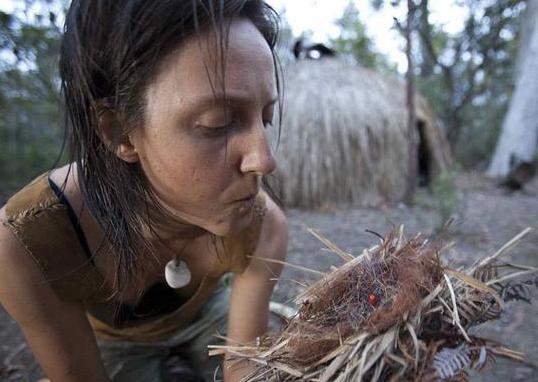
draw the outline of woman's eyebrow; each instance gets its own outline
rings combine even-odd
[[[196,110],[202,110],[207,109],[213,107],[217,105],[241,105],[250,104],[255,102],[252,97],[247,94],[237,93],[219,93],[215,94],[212,93],[192,99],[190,103],[189,101],[191,107]],[[278,96],[273,96],[266,105],[271,105],[275,104],[279,100]]]

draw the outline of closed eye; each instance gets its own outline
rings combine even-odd
[[[234,128],[239,124],[236,120],[233,120],[228,123],[224,125],[218,126],[206,126],[198,124],[197,129],[203,134],[210,137],[215,137],[225,135],[230,130]]]

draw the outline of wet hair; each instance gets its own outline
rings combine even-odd
[[[262,0],[73,0],[68,11],[61,46],[60,66],[61,86],[65,101],[66,119],[65,123],[73,162],[77,165],[79,183],[85,204],[103,229],[106,242],[112,246],[116,268],[115,290],[119,291],[136,272],[137,258],[153,254],[153,248],[145,233],[151,228],[150,211],[166,212],[155,196],[139,164],[126,162],[116,156],[113,148],[103,142],[98,131],[99,113],[107,109],[122,116],[121,135],[144,125],[145,91],[157,74],[160,64],[190,36],[210,28],[216,31],[222,41],[216,49],[225,49],[228,29],[232,19],[240,17],[250,20],[261,33],[271,49],[277,68],[274,52],[278,31],[278,17],[275,11]]]

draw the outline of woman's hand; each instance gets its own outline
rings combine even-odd
[[[229,345],[254,341],[267,331],[269,312],[269,302],[276,280],[280,275],[283,265],[262,260],[264,258],[283,261],[286,256],[288,235],[287,220],[283,211],[267,196],[267,209],[262,226],[257,248],[249,265],[243,273],[235,276],[231,295],[227,337],[231,339]],[[229,364],[226,357],[224,365],[224,382],[234,382],[238,381],[251,370],[253,365],[250,365],[246,362]]]

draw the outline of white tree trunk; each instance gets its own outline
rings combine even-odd
[[[538,0],[529,0],[527,10],[521,30],[522,33],[531,33],[522,37],[516,70],[516,77],[515,90],[511,99],[508,111],[503,122],[501,133],[494,155],[487,172],[488,176],[499,177],[506,176],[511,169],[511,160],[531,162],[534,158],[538,142]]]
[[[532,37],[536,24],[536,18],[538,15],[538,0],[526,0],[526,9],[521,21],[520,34],[520,38],[517,57],[516,56],[515,78],[519,78],[524,61],[529,48],[530,41]]]

